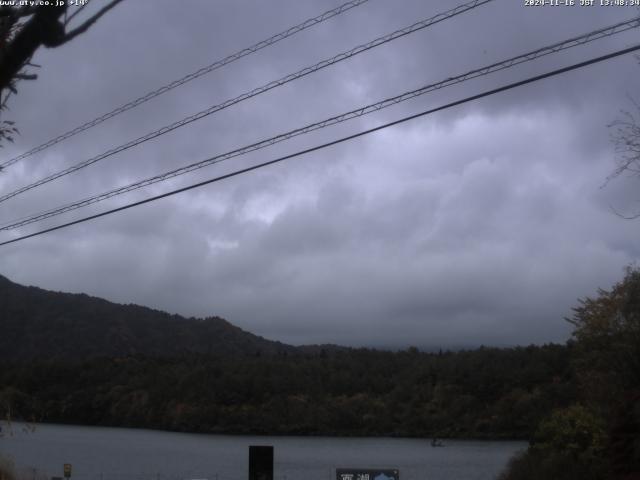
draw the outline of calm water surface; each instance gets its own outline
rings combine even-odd
[[[14,424],[10,435],[5,424],[0,441],[0,453],[11,456],[19,470],[26,473],[27,479],[41,480],[53,476],[62,476],[63,463],[73,464],[72,480],[174,480],[193,479],[224,480],[246,480],[248,476],[248,445],[273,445],[275,458],[275,479],[280,480],[335,480],[335,469],[345,467],[398,468],[401,480],[488,480],[496,477],[514,453],[527,447],[524,442],[447,441],[445,448],[433,448],[427,440],[385,438],[283,437],[264,437],[188,434],[132,429],[52,425],[37,425],[34,432],[26,433],[21,424]]]

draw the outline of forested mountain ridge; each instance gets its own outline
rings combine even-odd
[[[58,293],[16,284],[1,277],[0,290],[0,414],[37,421],[137,427],[199,432],[335,435],[383,435],[498,438],[528,438],[536,424],[549,410],[567,405],[575,395],[567,346],[554,345],[435,353],[420,352],[415,348],[397,352],[345,348],[328,345],[295,347],[263,339],[242,330],[220,318],[190,319],[134,305],[120,305],[81,294]]]
[[[294,347],[267,341],[236,328],[221,319],[186,319],[142,307],[117,305],[82,295],[61,294],[20,286],[0,277],[0,419],[151,428],[210,433],[341,435],[378,435],[474,438],[529,438],[530,448],[512,461],[502,480],[639,478],[640,400],[640,329],[640,270],[628,267],[624,279],[609,290],[599,290],[597,298],[582,298],[569,321],[575,328],[567,345],[544,345],[510,348],[490,348],[426,353],[414,348],[396,352],[326,346]],[[87,359],[63,350],[93,345]],[[112,354],[97,333],[111,333]],[[154,336],[171,335],[162,351]],[[65,355],[51,355],[57,345]],[[225,350],[238,355],[221,355]]]
[[[123,305],[83,294],[74,294],[48,291],[37,287],[17,285],[0,274],[0,359],[27,360],[40,358],[55,359],[81,359],[97,357],[120,357],[134,355],[173,357],[192,353],[218,355],[270,355],[297,352],[295,347],[263,338],[245,331],[218,317],[210,317],[203,319],[187,318],[136,305]]]
[[[205,355],[187,355],[177,358],[126,357],[70,361],[0,362],[0,412],[10,412],[14,418],[45,422],[147,428],[191,432],[241,434],[288,434],[303,435],[447,437],[470,438],[530,438],[538,422],[555,409],[570,405],[576,393],[569,361],[570,348],[558,344],[505,349],[481,348],[474,351],[424,353],[413,349],[397,352],[357,349],[295,355],[216,357]]]

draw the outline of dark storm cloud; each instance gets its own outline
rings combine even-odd
[[[82,291],[120,302],[144,304],[189,316],[221,315],[244,328],[267,337],[295,343],[332,342],[356,345],[419,346],[523,343],[565,340],[569,330],[563,321],[578,298],[618,280],[624,266],[639,259],[638,222],[623,222],[610,208],[630,212],[637,207],[637,180],[618,179],[601,188],[615,164],[607,126],[629,103],[627,94],[635,95],[639,67],[631,56],[449,110],[277,166],[63,231],[2,248],[1,272],[13,280],[57,290]],[[197,160],[633,16],[635,9],[571,7],[525,8],[521,2],[500,0],[238,105],[2,204],[3,221],[78,199]],[[33,61],[42,65],[38,82],[23,82],[10,112],[23,132],[15,146],[4,146],[7,158],[204,65],[332,7],[339,2],[189,2],[130,1],[117,8],[83,36],[63,48],[41,51]],[[375,1],[193,82],[10,168],[0,179],[0,190],[10,190],[380,35],[456,6],[456,2]],[[416,99],[357,121],[328,129],[89,208],[91,213],[261,161],[554,68],[630,45],[638,33],[634,31]],[[80,216],[80,211],[40,225]]]

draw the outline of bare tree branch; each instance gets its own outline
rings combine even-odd
[[[639,213],[632,215],[624,215],[610,205],[609,206],[610,210],[617,216],[623,219],[628,220],[634,220],[640,218],[640,213]]]
[[[47,6],[38,8],[31,18],[23,25],[3,50],[0,60],[0,90],[11,87],[11,83],[15,76],[31,58],[36,50],[42,45],[46,46],[58,43],[60,38],[65,37],[64,28],[57,19],[65,12],[66,7],[57,7]]]
[[[21,18],[32,15],[36,12],[37,6],[23,6],[19,8],[12,7],[8,6],[2,6],[0,9],[0,16],[4,16],[16,18]]]
[[[62,40],[61,44],[69,41],[78,35],[83,33],[87,30],[101,17],[110,10],[123,1],[124,0],[113,0],[105,6],[82,24],[76,28],[65,34]]]
[[[640,173],[640,121],[636,115],[640,114],[640,104],[633,98],[629,96],[629,99],[635,108],[636,114],[626,110],[621,111],[621,117],[612,122],[608,127],[615,130],[611,133],[611,140],[614,145],[618,164],[616,169],[606,179],[607,182],[620,175],[626,172],[630,172],[634,175]]]
[[[40,67],[30,63],[33,55],[40,46],[51,47],[57,47],[68,42],[77,36],[87,31],[96,21],[123,0],[109,0],[106,5],[76,28],[67,32],[66,27],[69,23],[79,12],[83,11],[84,4],[71,15],[67,16],[69,2],[63,2],[59,5],[55,6],[51,4],[27,5],[19,7],[0,6],[0,113],[7,108],[7,101],[12,94],[17,94],[16,83],[22,80],[35,80],[37,75],[26,70],[27,66]],[[11,121],[0,119],[0,141],[5,140],[13,143],[14,134],[19,134],[18,130]]]
[[[613,172],[607,177],[601,188],[603,188],[612,180],[623,175],[627,175],[633,177],[640,177],[640,103],[630,95],[626,95],[633,108],[632,110],[624,110],[620,112],[620,117],[608,125],[608,128],[613,130],[610,134],[610,138],[613,144],[616,157],[617,166]],[[609,206],[613,213],[619,217],[628,220],[640,219],[640,212],[630,215],[624,215],[611,206]]]
[[[13,92],[9,91],[1,100],[0,103],[0,116],[2,112],[2,110],[8,109],[7,103],[9,99]]]
[[[23,80],[33,80],[37,79],[37,75],[35,74],[19,73],[17,74],[16,74],[14,78],[16,79]]]
[[[81,12],[88,4],[89,3],[85,3],[80,6],[67,18],[65,22],[65,26],[69,24],[73,19],[73,18]]]

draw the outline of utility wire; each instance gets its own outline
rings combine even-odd
[[[436,90],[505,69],[563,50],[617,34],[640,26],[640,16],[631,19],[544,47],[472,71],[389,98],[288,132],[221,154],[121,187],[65,205],[17,219],[0,226],[0,230],[9,230],[55,216],[132,191],[193,171],[285,141],[294,137],[369,114],[427,93]]]
[[[374,48],[456,16],[494,0],[473,0],[442,13],[415,23],[409,26],[377,38],[365,44],[354,47],[350,50],[302,69],[235,97],[213,106],[121,145],[113,148],[103,153],[45,177],[37,181],[6,194],[0,196],[0,203],[17,195],[87,167],[99,161],[196,121],[241,102],[286,84]]]
[[[154,98],[170,91],[193,80],[287,38],[363,4],[370,0],[351,0],[335,8],[303,22],[257,43],[186,75],[115,109],[103,115],[70,130],[24,153],[4,162],[0,163],[1,170],[21,160],[46,149],[118,115],[136,107]],[[84,4],[69,17],[68,22],[84,8]]]
[[[0,243],[1,246],[13,243],[95,219],[168,197],[190,190],[214,183],[293,158],[297,157],[373,133],[380,130],[437,112],[515,88],[597,63],[640,50],[640,43],[636,45],[585,61],[512,83],[428,110],[387,123],[319,145],[252,166],[155,196],[70,222],[52,227]]]

